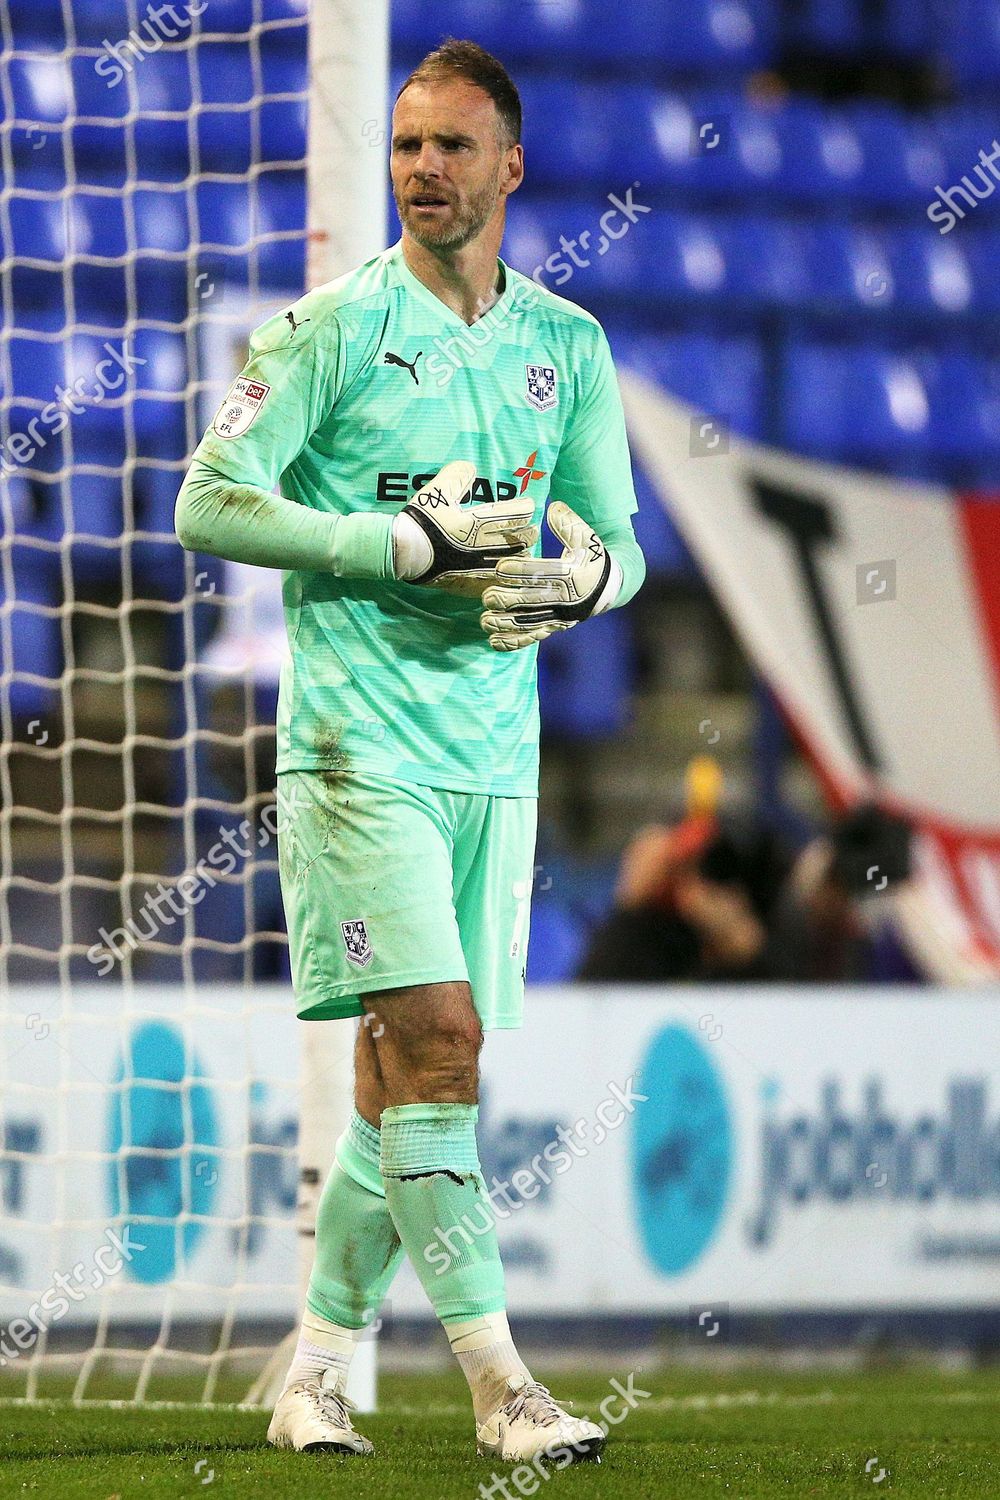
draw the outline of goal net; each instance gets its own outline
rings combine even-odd
[[[0,607],[0,1397],[217,1401],[241,1398],[297,1318],[311,1217],[345,1107],[350,1027],[295,1027],[276,866],[273,716],[282,639],[279,575],[184,554],[173,537],[172,507],[190,453],[244,358],[248,331],[302,292],[383,246],[386,92],[385,5],[352,1],[184,0],[164,6],[96,0],[1,0],[4,187],[0,190],[2,603]]]

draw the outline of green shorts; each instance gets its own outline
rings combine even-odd
[[[278,853],[298,1017],[310,1020],[341,1018],[365,1013],[364,993],[438,982],[467,980],[484,1029],[517,1028],[521,1023],[537,813],[536,800],[463,793],[399,782],[362,772],[290,771],[278,776]]]

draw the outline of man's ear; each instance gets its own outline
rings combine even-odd
[[[510,149],[507,158],[507,175],[501,183],[500,191],[502,196],[508,196],[519,188],[524,179],[524,159],[522,146],[518,144]]]

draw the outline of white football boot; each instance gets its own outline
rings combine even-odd
[[[605,1431],[592,1421],[571,1416],[559,1406],[545,1387],[521,1375],[508,1379],[508,1398],[492,1416],[477,1426],[477,1451],[482,1456],[491,1456],[510,1463],[530,1462],[538,1456],[555,1462],[559,1468],[586,1459],[598,1462],[606,1439]]]
[[[332,1368],[323,1372],[322,1380],[305,1380],[294,1383],[281,1395],[275,1407],[267,1433],[267,1441],[275,1447],[308,1452],[334,1452],[370,1456],[374,1451],[372,1443],[353,1428],[350,1413],[357,1408],[349,1399],[337,1390],[338,1372]]]

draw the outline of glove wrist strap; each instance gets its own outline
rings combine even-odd
[[[591,614],[598,615],[613,607],[619,595],[623,582],[623,570],[617,561],[609,554],[610,568],[608,576]]]

